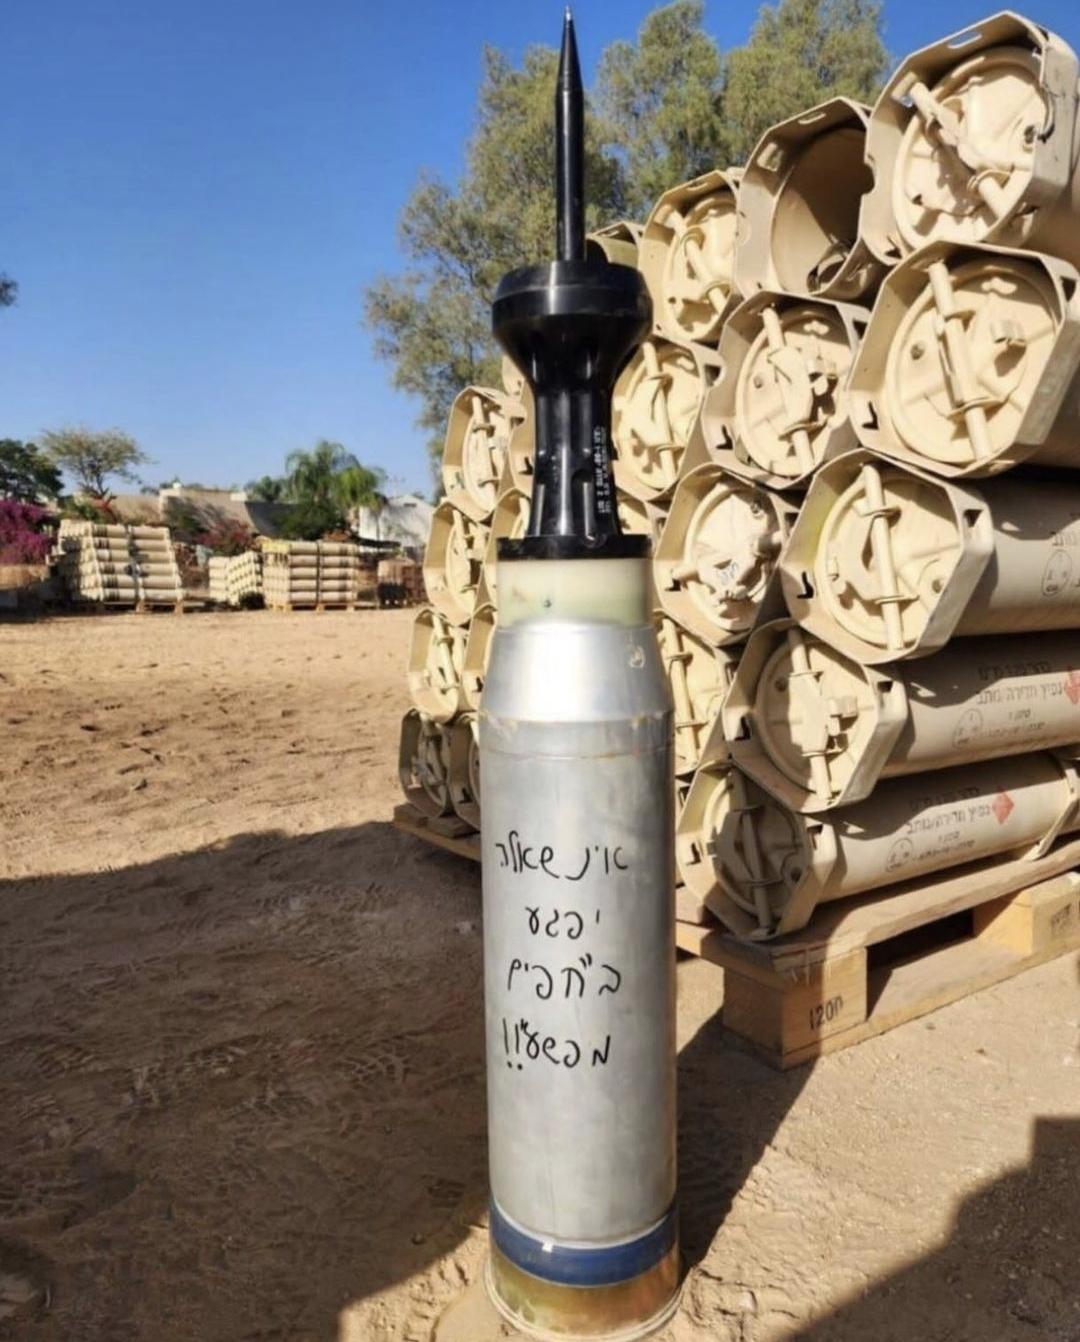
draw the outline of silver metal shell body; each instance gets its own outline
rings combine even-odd
[[[672,1216],[675,1190],[675,999],[672,704],[654,632],[645,615],[645,563],[641,563],[641,617],[601,622],[544,608],[499,623],[493,641],[480,715],[484,929],[489,1151],[493,1214],[516,1232],[572,1253],[593,1250],[596,1263],[609,1256],[607,1285],[623,1251]],[[577,561],[576,569],[611,566],[612,560]],[[519,560],[513,569],[547,567]]]

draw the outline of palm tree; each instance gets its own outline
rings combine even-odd
[[[294,501],[328,504],[335,500],[335,479],[350,468],[361,468],[357,458],[340,443],[320,439],[312,450],[295,450],[287,456],[285,463],[287,494]]]
[[[386,502],[386,496],[379,490],[385,479],[385,472],[378,468],[366,467],[358,463],[341,470],[333,480],[333,495],[336,502],[347,512],[364,509],[372,513],[376,527],[376,537],[378,538],[379,515]]]

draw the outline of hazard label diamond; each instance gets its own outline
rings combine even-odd
[[[1004,824],[1015,807],[1014,802],[1006,792],[1000,792],[993,800],[991,808],[999,824]]]

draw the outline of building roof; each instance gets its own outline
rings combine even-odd
[[[118,494],[113,497],[113,506],[123,521],[168,522],[170,507],[180,505],[197,513],[208,528],[227,520],[246,526],[258,536],[279,537],[282,523],[296,505],[289,503],[269,502],[249,497],[246,491],[173,486],[151,494]],[[411,548],[421,548],[426,544],[433,510],[432,505],[419,495],[391,496],[377,514],[368,509],[357,509],[356,529],[361,543],[391,543]]]
[[[160,490],[155,494],[118,494],[112,497],[112,506],[123,521],[137,521],[168,522],[170,508],[179,505],[196,512],[208,529],[215,524],[230,521],[247,527],[257,535],[277,537],[282,523],[294,506],[287,503],[275,503],[249,498],[245,491],[175,486]]]

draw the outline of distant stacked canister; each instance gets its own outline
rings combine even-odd
[[[229,557],[225,574],[225,584],[228,604],[232,606],[240,606],[262,596],[262,557],[258,550],[248,550]]]
[[[64,518],[60,524],[53,560],[69,596],[77,603],[117,606],[175,606],[183,602],[184,592],[169,529],[163,526],[108,524]]]
[[[653,534],[656,621],[675,700],[680,917],[716,918],[739,937],[767,938],[806,926],[817,904],[928,877],[952,866],[1044,853],[1062,834],[1080,829],[1080,782],[1073,761],[1080,723],[1080,66],[1064,41],[1020,16],[1004,12],[905,59],[872,109],[839,97],[768,129],[741,170],[713,171],[663,193],[643,226],[617,224],[592,237],[614,259],[639,265],[653,298],[654,330],[623,370],[614,396],[613,445],[623,527]],[[521,534],[530,487],[531,428],[519,381],[508,368],[503,391],[467,389],[453,406],[444,460],[445,499],[437,511],[424,568],[430,606],[417,616],[408,670],[414,708],[403,724],[401,764],[407,795],[426,811],[477,823],[474,719],[498,605],[492,562],[495,536]]]
[[[211,603],[236,607],[249,604],[253,600],[262,597],[262,554],[256,550],[248,550],[232,556],[212,555],[208,561],[209,592]]]
[[[262,575],[262,591],[267,608],[288,610],[321,607],[352,607],[358,599],[360,580],[360,554],[358,544],[345,541],[297,541],[259,538]],[[247,589],[252,581],[250,570],[237,569],[237,590]]]
[[[227,574],[229,563],[229,557],[221,555],[212,555],[207,562],[208,588],[210,601],[216,605],[229,605],[228,598]]]

